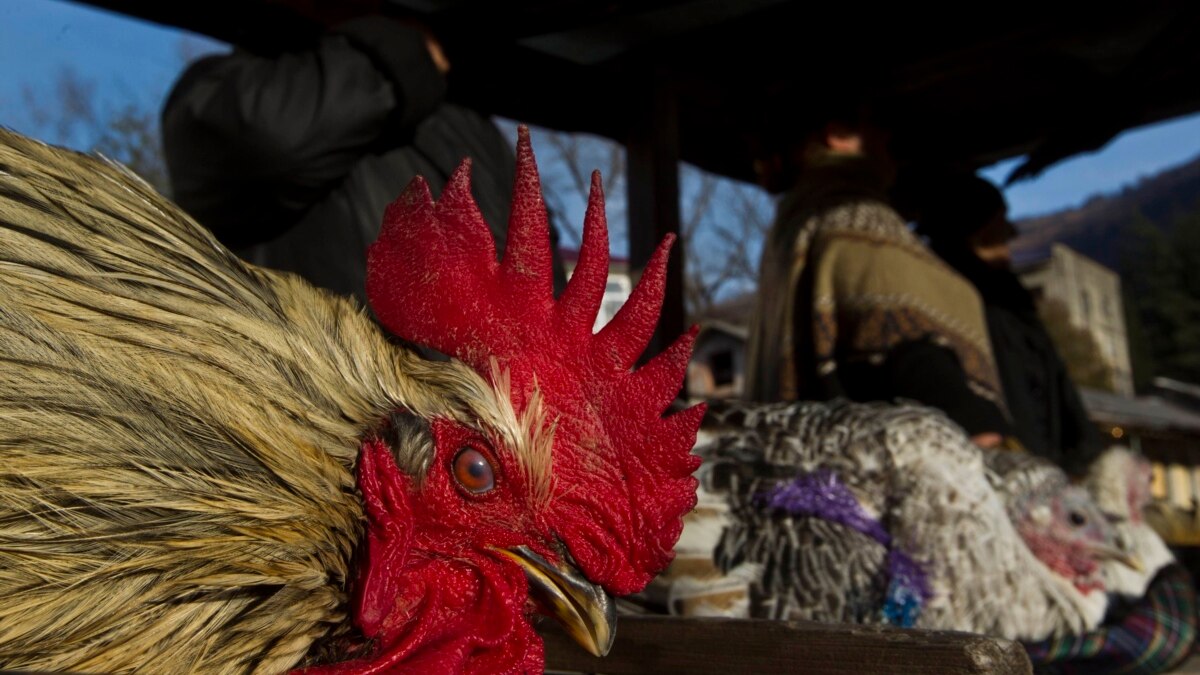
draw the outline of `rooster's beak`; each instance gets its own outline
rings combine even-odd
[[[1093,543],[1089,549],[1096,559],[1101,561],[1112,560],[1121,563],[1130,568],[1138,572],[1145,572],[1145,566],[1140,557],[1134,554],[1123,551],[1116,547],[1108,544]]]
[[[516,563],[524,570],[529,583],[530,593],[542,612],[558,621],[572,638],[594,656],[605,656],[610,649],[615,636],[616,622],[615,605],[603,589],[587,581],[579,571],[566,564],[555,565],[525,546],[519,546],[509,549],[493,549]]]

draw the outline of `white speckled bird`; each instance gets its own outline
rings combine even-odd
[[[1107,602],[1097,560],[1118,556],[1103,518],[1082,488],[1070,487],[1063,472],[1027,454],[981,452],[958,427],[937,411],[909,405],[834,403],[753,404],[713,402],[696,445],[702,459],[700,512],[687,521],[674,568],[667,573],[675,612],[871,623],[969,631],[1031,641],[1095,628],[1104,615]],[[693,572],[707,546],[723,576]],[[748,603],[730,593],[737,578],[744,578]],[[727,525],[719,540],[712,534],[714,521]]]
[[[1101,455],[1089,468],[1085,484],[1100,510],[1104,513],[1114,532],[1114,544],[1121,550],[1140,561],[1140,568],[1108,561],[1103,567],[1105,585],[1109,592],[1127,598],[1140,598],[1159,571],[1174,561],[1173,555],[1163,540],[1146,521],[1143,513],[1151,499],[1151,466],[1144,458],[1123,447],[1114,446]]]

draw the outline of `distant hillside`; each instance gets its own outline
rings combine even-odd
[[[1054,242],[1061,242],[1115,270],[1120,270],[1122,236],[1134,213],[1139,212],[1161,228],[1167,229],[1178,214],[1200,210],[1200,156],[1189,162],[1140,181],[1118,193],[1094,197],[1078,208],[1019,221],[1015,224],[1022,234],[1014,243],[1014,253],[1019,260],[1037,257]]]

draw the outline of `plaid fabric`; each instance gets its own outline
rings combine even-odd
[[[1036,673],[1049,674],[1117,673],[1147,675],[1167,671],[1182,661],[1190,652],[1197,631],[1197,607],[1196,592],[1189,574],[1181,565],[1172,564],[1160,571],[1143,597],[1121,615],[1110,615],[1106,623],[1096,630],[1085,634],[1025,645]]]

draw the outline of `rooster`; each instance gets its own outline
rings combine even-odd
[[[1063,473],[1027,455],[999,453],[989,457],[970,442],[965,433],[938,411],[907,405],[841,403],[751,404],[714,401],[702,428],[696,452],[702,456],[700,508],[690,517],[679,544],[679,557],[664,577],[668,605],[674,613],[899,625],[976,632],[1010,638],[1035,639],[1082,632],[1099,624],[1106,606],[1100,561],[1122,556],[1111,544],[1105,519],[1081,488],[1070,488]]]
[[[614,637],[613,596],[637,591],[671,560],[684,513],[694,505],[696,458],[689,454],[704,406],[662,417],[683,379],[694,330],[637,371],[631,370],[657,322],[669,239],[657,250],[627,305],[600,333],[591,332],[607,279],[608,247],[600,176],[594,175],[578,269],[560,300],[552,298],[547,221],[527,131],[520,132],[509,245],[501,263],[471,194],[466,160],[435,203],[420,177],[387,210],[379,239],[368,251],[368,294],[375,316],[396,336],[455,357],[431,361],[384,333],[352,300],[327,294],[296,277],[243,264],[176,207],[121,167],[0,131],[0,668],[97,672],[228,673],[536,672],[543,666],[543,647],[531,624],[533,609],[555,616],[588,650],[602,655]]]

